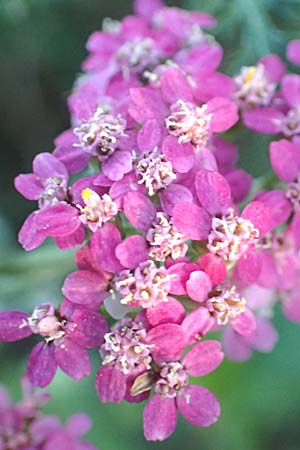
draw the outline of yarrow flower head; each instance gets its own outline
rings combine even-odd
[[[80,213],[79,218],[81,222],[94,232],[106,222],[110,220],[118,214],[118,207],[117,205],[108,194],[105,194],[101,197],[95,192],[88,188],[85,188],[82,192],[82,198],[85,205],[84,207],[78,206]]]
[[[249,107],[266,106],[270,104],[274,96],[276,88],[276,83],[272,82],[267,76],[264,64],[260,63],[256,66],[242,67],[240,74],[234,77],[234,80],[236,87],[235,97],[238,103],[242,107]]]
[[[226,325],[230,320],[235,319],[243,312],[245,311],[246,300],[238,294],[234,285],[230,289],[218,288],[214,289],[209,295],[206,305],[208,309],[211,313],[216,319],[218,325]]]

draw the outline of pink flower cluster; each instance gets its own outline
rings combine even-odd
[[[87,43],[89,54],[82,67],[84,74],[78,79],[68,100],[72,127],[56,138],[54,153],[41,153],[33,160],[33,173],[19,175],[15,181],[16,188],[27,199],[37,201],[37,209],[26,220],[19,234],[19,241],[26,250],[36,249],[50,236],[62,251],[79,246],[76,255],[77,270],[67,276],[62,289],[64,300],[58,308],[45,301],[30,314],[18,311],[1,311],[0,316],[0,341],[15,341],[37,333],[43,340],[34,347],[28,361],[27,374],[33,385],[43,387],[51,382],[58,367],[77,381],[91,373],[88,349],[97,348],[102,362],[96,378],[96,390],[102,402],[147,402],[144,411],[144,433],[147,440],[165,440],[175,429],[178,411],[193,425],[208,426],[219,420],[220,403],[208,389],[191,383],[190,378],[209,374],[219,366],[225,354],[233,360],[247,360],[254,350],[270,352],[277,341],[277,333],[271,321],[274,303],[281,301],[284,313],[291,321],[300,322],[300,304],[298,290],[300,283],[300,220],[300,75],[287,74],[284,64],[277,55],[267,55],[254,66],[242,68],[238,75],[230,77],[218,71],[223,49],[206,31],[215,25],[215,19],[207,14],[166,7],[158,0],[135,0],[135,14],[120,21],[104,20],[103,29],[92,34]],[[278,178],[272,190],[252,191],[252,176],[236,166],[239,149],[224,133],[240,121],[253,130],[280,135],[270,146],[270,164]],[[289,43],[288,57],[299,64],[299,41]],[[219,331],[221,341],[206,339],[210,331]]]
[[[13,405],[5,388],[0,385],[0,448],[5,450],[96,450],[95,447],[80,437],[88,431],[91,425],[89,417],[82,413],[77,413],[70,417],[63,427],[58,417],[47,415],[42,415],[41,408],[49,399],[49,395],[45,392],[34,391],[31,385],[26,378],[22,378],[23,400],[17,404]]]

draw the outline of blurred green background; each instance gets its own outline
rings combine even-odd
[[[13,179],[18,173],[31,171],[31,163],[35,154],[42,151],[51,151],[53,138],[68,126],[68,115],[65,102],[75,77],[80,71],[80,64],[86,53],[84,45],[89,33],[100,28],[103,17],[120,18],[130,12],[130,1],[123,0],[0,0],[0,54],[1,58],[0,83],[1,114],[0,129],[1,152],[0,177],[1,190],[0,203],[0,309],[18,308],[30,311],[33,305],[48,299],[60,302],[60,287],[66,274],[74,269],[73,252],[59,252],[51,243],[27,255],[17,244],[17,233],[26,215],[35,207],[13,190]],[[203,383],[217,394],[222,404],[223,411],[220,421],[210,429],[197,429],[180,419],[176,433],[166,443],[148,443],[144,441],[142,431],[142,405],[103,405],[98,402],[93,385],[93,376],[78,384],[60,373],[50,388],[53,398],[46,408],[47,412],[59,413],[62,419],[79,410],[85,410],[93,417],[94,426],[88,437],[98,448],[105,450],[176,449],[196,450],[300,450],[300,364],[299,327],[285,321],[277,310],[275,319],[280,335],[280,342],[271,355],[256,354],[251,361],[241,364],[226,361],[214,374],[203,378]],[[232,75],[242,65],[250,65],[267,52],[275,52],[283,56],[287,40],[300,37],[300,0],[187,0],[167,3],[209,11],[217,17],[220,26],[212,33],[225,48],[225,58],[222,68]],[[15,400],[19,395],[18,378],[23,373],[31,344],[30,339],[24,343],[0,345],[0,383],[7,384]],[[238,137],[241,154],[240,165],[256,176],[263,176],[268,170],[268,137],[256,136],[245,130]],[[95,354],[93,364],[95,373],[100,363]]]

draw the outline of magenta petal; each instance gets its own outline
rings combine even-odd
[[[199,73],[201,74],[195,76],[195,80],[197,84],[195,91],[195,95],[200,101],[206,102],[214,97],[221,97],[232,98],[235,90],[235,86],[233,80],[228,76],[222,73],[214,72],[208,75]]]
[[[109,178],[110,180],[117,181],[123,178],[124,174],[130,172],[132,168],[132,157],[130,153],[126,151],[117,151],[105,161],[103,162],[102,166],[103,174]]]
[[[147,243],[144,237],[139,235],[134,235],[127,238],[120,244],[116,248],[116,255],[123,267],[131,269],[137,267],[138,264],[148,259],[148,248]]]
[[[14,185],[15,183],[15,188],[26,198],[30,200],[36,200],[43,193],[44,189],[42,184],[35,174],[20,174],[15,178]]]
[[[162,324],[155,327],[151,329],[147,335],[146,342],[153,346],[151,352],[153,357],[157,362],[164,361],[174,361],[179,359],[185,346],[185,340],[184,333],[180,325],[174,324]]]
[[[280,129],[280,122],[284,117],[283,113],[274,108],[270,107],[264,107],[260,108],[248,109],[243,111],[243,120],[246,126],[260,133],[272,134],[277,133]]]
[[[39,342],[33,349],[30,355],[27,366],[27,375],[29,379],[33,386],[44,387],[50,383],[54,377],[57,369],[57,365],[54,354],[54,346],[51,344],[47,344],[43,342]]]
[[[242,218],[251,221],[254,227],[258,229],[260,233],[260,237],[264,236],[267,232],[271,231],[272,227],[272,220],[270,208],[262,202],[257,201],[253,201],[246,206],[241,214]]]
[[[282,304],[282,309],[284,314],[289,320],[293,322],[298,323],[300,322],[300,295],[298,289],[295,290],[287,294]]]
[[[252,176],[242,169],[233,169],[228,172],[224,175],[229,184],[231,190],[233,201],[237,204],[241,202],[246,199],[250,192],[252,184]]]
[[[284,139],[279,140],[271,143],[270,150],[270,154],[271,164],[274,171],[281,180],[288,182],[294,181],[300,174],[300,144],[292,143]]]
[[[203,207],[209,212],[214,215],[215,214],[226,213],[229,207],[232,206],[231,192],[230,187],[226,179],[218,172],[205,170],[201,170],[197,175],[195,183],[197,195],[200,202]]]
[[[153,149],[158,146],[161,142],[163,134],[163,130],[161,125],[159,121],[155,119],[148,119],[144,124],[142,128],[138,131],[137,140],[138,146],[140,150],[144,151],[148,151]]]
[[[286,53],[287,59],[296,65],[300,65],[300,40],[291,40],[288,44]]]
[[[38,247],[45,241],[46,237],[45,233],[37,228],[36,223],[36,218],[41,211],[35,211],[29,215],[22,226],[18,236],[19,243],[21,244],[26,251],[32,250]]]
[[[239,260],[236,267],[237,273],[239,277],[244,283],[249,284],[255,283],[260,273],[262,262],[259,256],[255,251],[252,251],[244,257]]]
[[[202,271],[204,271],[209,277],[213,285],[220,284],[225,278],[227,269],[226,268],[226,264],[224,260],[216,255],[210,253],[206,253],[200,257],[197,261],[197,263]]]
[[[168,274],[171,275],[171,286],[169,292],[176,295],[186,295],[186,283],[191,273],[196,270],[199,270],[199,265],[192,263],[178,263],[171,266],[168,270]]]
[[[39,231],[44,233],[45,235],[54,237],[65,236],[69,234],[73,233],[78,229],[81,224],[78,218],[78,210],[70,205],[64,204],[59,204],[43,209],[36,215],[35,220],[36,225]]]
[[[62,250],[68,250],[73,248],[79,245],[84,241],[85,237],[85,229],[83,225],[82,225],[73,232],[73,233],[66,235],[68,236],[57,237],[55,238],[55,242],[58,248]]]
[[[275,54],[269,54],[260,59],[259,62],[260,63],[264,66],[268,79],[272,81],[272,82],[279,83],[283,75],[285,74],[286,68],[284,64],[279,56]]]
[[[79,270],[68,275],[64,283],[62,290],[63,293],[68,299],[77,304],[98,308],[105,297],[107,293],[107,280],[103,275],[99,274],[86,270]]]
[[[13,342],[31,336],[32,332],[30,328],[27,324],[27,319],[30,317],[27,313],[19,311],[0,311],[0,341],[5,342]]]
[[[206,114],[213,114],[209,126],[211,132],[222,132],[227,130],[233,126],[239,120],[238,109],[236,104],[226,98],[216,97],[209,101],[208,100]]]
[[[185,316],[185,310],[181,303],[173,298],[168,296],[168,301],[159,303],[155,308],[148,308],[146,311],[146,315],[149,322],[152,326],[154,326],[165,323],[175,323],[180,324]]]
[[[103,227],[95,232],[92,236],[91,243],[91,248],[92,254],[99,266],[105,270],[109,272],[115,273],[119,271],[123,268],[119,261],[115,255],[115,250],[117,246],[121,241],[121,236],[119,231],[116,226],[110,223],[105,223]]]
[[[287,101],[289,105],[289,106],[298,108],[300,105],[300,76],[298,75],[290,74],[284,76],[281,83],[282,93],[284,97]]]
[[[181,173],[185,173],[189,171],[192,167],[194,163],[195,157],[194,151],[193,147],[191,143],[179,143],[177,138],[174,136],[168,136],[163,140],[162,150],[167,160],[171,162],[175,170]]]
[[[255,334],[256,328],[256,318],[255,316],[249,308],[245,308],[247,309],[242,313],[238,315],[235,319],[231,320],[231,324],[235,331],[245,336],[252,336]]]
[[[124,202],[123,207],[125,216],[133,226],[143,231],[147,231],[150,227],[155,219],[156,211],[155,207],[150,199],[149,199],[144,195],[139,192],[129,192],[124,198]]]
[[[207,299],[208,294],[212,289],[212,285],[211,281],[209,277],[205,272],[201,271],[195,271],[191,273],[191,274],[186,284],[187,293],[191,299],[198,302],[202,302]]]
[[[209,233],[211,226],[211,219],[207,212],[203,208],[196,205],[192,203],[183,202],[179,202],[174,206],[173,211],[173,223],[178,230],[179,231],[189,238],[193,240],[201,240],[206,239]]]
[[[162,75],[160,79],[160,83],[162,96],[165,101],[170,104],[175,103],[178,99],[189,102],[193,100],[193,97],[191,85],[188,83],[187,79],[182,70],[178,68],[173,67],[166,70]]]
[[[58,147],[54,150],[53,154],[56,158],[62,162],[68,171],[69,174],[77,173],[81,171],[86,168],[89,162],[91,155],[83,151],[83,149],[74,145],[77,140],[76,136],[73,134],[73,130],[67,130],[60,135],[55,141],[55,145]]]
[[[221,350],[221,342],[212,340],[208,340],[206,341],[202,341],[195,345],[188,351],[183,360],[183,365],[188,369],[190,376],[202,376],[206,375],[216,369],[220,365],[223,360],[224,356],[223,352]]]
[[[90,418],[87,414],[83,413],[77,413],[73,415],[72,415],[65,424],[66,430],[72,434],[72,436],[80,437],[82,435],[86,434],[90,429],[92,425],[92,422]]]
[[[119,403],[124,398],[126,391],[126,384],[127,376],[120,371],[111,364],[106,364],[101,367],[98,372],[96,376],[96,389],[99,397],[102,402],[110,402]]]
[[[130,94],[132,99],[134,103],[133,107],[129,108],[129,112],[133,119],[142,124],[149,119],[162,118],[167,115],[167,110],[166,106],[163,101],[159,92],[153,90],[153,89],[141,87],[142,88],[134,88],[130,89]]]
[[[57,363],[63,372],[75,380],[80,381],[84,376],[88,376],[91,371],[91,364],[89,355],[87,350],[83,348],[71,339],[67,337],[65,337],[56,342],[55,343],[55,358]]]
[[[177,417],[177,410],[175,400],[175,398],[164,397],[158,394],[154,394],[145,407],[144,412],[144,432],[145,438],[149,441],[161,441],[167,439],[174,431],[176,427]]]
[[[104,336],[109,330],[107,323],[104,317],[97,312],[87,309],[81,308],[79,309],[75,309],[69,318],[68,322],[66,326],[66,332],[71,339],[76,342],[80,345],[85,348],[99,348],[103,341]]]
[[[68,173],[63,163],[50,153],[40,153],[34,158],[33,163],[33,172],[42,179],[46,179],[54,177],[67,180],[68,178]]]
[[[215,323],[214,319],[206,308],[200,307],[188,314],[182,323],[181,326],[184,332],[186,343],[188,345],[196,342],[204,336],[205,336]]]
[[[216,422],[220,415],[220,405],[218,399],[209,390],[197,385],[190,385],[185,388],[183,393],[177,397],[177,403],[179,410],[185,419],[194,425],[199,426],[206,427]]]
[[[173,208],[177,203],[182,202],[193,202],[193,196],[190,190],[184,186],[176,183],[173,183],[166,188],[167,189],[162,189],[158,194],[163,210],[169,215],[173,215]]]

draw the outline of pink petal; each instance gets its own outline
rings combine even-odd
[[[152,326],[155,326],[161,324],[169,323],[173,323],[180,324],[183,320],[185,316],[185,310],[181,303],[173,298],[168,296],[168,301],[159,303],[155,308],[148,308],[146,311],[146,315],[149,322]]]
[[[258,229],[260,233],[260,237],[264,236],[268,232],[272,229],[272,221],[271,212],[267,205],[258,201],[253,201],[246,206],[241,214],[242,218],[246,219],[252,222],[253,226]]]
[[[191,299],[198,302],[202,302],[206,300],[208,294],[212,289],[212,285],[211,281],[209,277],[205,272],[201,271],[195,271],[191,273],[191,274],[186,284],[187,293]]]
[[[274,348],[278,340],[278,334],[275,327],[269,320],[262,318],[257,318],[257,325],[256,332],[254,336],[248,337],[246,339],[247,344],[250,345],[256,350],[262,352],[267,352],[265,353],[271,352]]]
[[[164,440],[170,436],[174,431],[176,427],[177,417],[177,411],[175,401],[175,399],[173,398],[164,397],[158,394],[154,394],[145,407],[144,412],[144,432],[145,438],[149,441],[160,441]]]
[[[173,207],[180,202],[193,202],[193,196],[190,190],[184,186],[176,183],[173,183],[166,188],[160,191],[158,195],[163,209],[168,215],[172,215],[173,211]]]
[[[280,131],[280,123],[284,117],[283,113],[274,108],[270,107],[263,107],[259,108],[249,109],[243,111],[243,120],[245,125],[251,129],[256,131],[260,133],[270,134],[274,134]]]
[[[70,205],[64,204],[58,204],[41,210],[35,218],[35,223],[39,231],[42,232],[48,236],[56,237],[65,236],[69,234],[73,233],[80,227],[81,223],[78,218],[78,210]]]
[[[135,105],[128,109],[130,114],[138,123],[142,124],[149,119],[157,119],[165,117],[167,114],[167,109],[159,93],[159,92],[153,90],[153,89],[141,87],[142,88],[134,88],[130,89],[130,94],[132,99]]]
[[[72,130],[68,130],[61,135],[65,133],[69,135],[68,137],[61,142],[57,142],[57,147],[52,154],[60,161],[61,161],[66,168],[69,174],[77,173],[85,169],[88,165],[89,161],[91,157],[88,153],[84,152],[81,147],[75,146],[74,144],[77,140]]]
[[[292,143],[284,139],[279,140],[271,143],[270,150],[270,154],[271,164],[274,171],[281,180],[289,182],[294,181],[300,174],[300,144]]]
[[[214,215],[215,214],[225,213],[232,204],[231,193],[229,185],[225,178],[219,173],[215,171],[201,170],[197,175],[195,183],[197,195],[200,202],[203,207],[209,212]]]
[[[193,147],[191,143],[179,143],[177,138],[174,136],[168,136],[163,140],[162,150],[167,160],[171,162],[174,169],[181,173],[185,173],[189,171],[192,167],[194,163],[194,159],[195,159]]]
[[[56,244],[59,249],[64,250],[68,250],[73,248],[79,245],[84,241],[86,232],[84,226],[80,226],[80,227],[76,229],[73,233],[66,235],[68,236],[57,237],[54,239]]]
[[[296,289],[286,295],[282,303],[282,309],[284,314],[289,320],[293,322],[298,323],[300,322],[300,295],[298,289]]]
[[[67,421],[65,425],[66,430],[72,434],[72,436],[79,437],[82,435],[86,434],[90,429],[92,425],[92,422],[90,418],[87,414],[81,413],[77,413],[73,415],[67,420]]]
[[[194,425],[199,426],[206,427],[216,422],[220,415],[220,404],[216,397],[208,390],[200,386],[194,385],[190,385],[185,388],[183,393],[177,397],[177,403],[179,410],[185,419]]]
[[[173,223],[178,230],[190,239],[195,240],[202,240],[206,239],[209,233],[211,226],[211,219],[207,212],[203,208],[196,205],[192,203],[183,202],[179,202],[174,206],[173,211]]]
[[[71,339],[66,337],[59,340],[59,342],[55,342],[55,358],[58,365],[62,371],[75,380],[80,381],[84,377],[89,375],[91,371],[91,364],[88,352]]]
[[[117,246],[115,251],[116,255],[123,267],[131,269],[135,268],[140,263],[148,259],[148,248],[147,243],[144,237],[139,235],[130,236]]]
[[[123,268],[119,261],[115,255],[115,250],[117,246],[121,241],[121,236],[119,231],[116,226],[110,223],[105,223],[103,227],[94,233],[93,234],[91,240],[91,248],[92,254],[98,264],[102,268],[106,271],[110,272],[115,273],[119,271]]]
[[[275,54],[269,54],[259,60],[259,63],[263,64],[265,70],[268,77],[272,82],[279,83],[286,71],[286,68],[284,64],[279,56]]]
[[[300,65],[300,40],[292,40],[288,43],[286,55],[289,61],[295,64],[296,65]]]
[[[183,365],[188,369],[190,376],[202,376],[206,375],[216,369],[220,365],[223,360],[224,356],[223,352],[221,350],[221,343],[217,341],[211,340],[203,341],[195,345],[188,351],[183,360]]]
[[[197,261],[197,263],[202,271],[204,271],[209,277],[213,285],[220,284],[224,279],[226,275],[226,265],[223,259],[211,253],[208,253],[201,256]]]
[[[169,292],[176,295],[186,295],[186,283],[191,273],[196,270],[199,270],[199,265],[192,263],[177,263],[173,265],[168,269],[168,274],[171,275],[171,286]]]
[[[42,184],[36,175],[32,174],[21,174],[16,177],[14,181],[15,187],[24,197],[30,200],[37,200],[39,196],[43,193],[44,189]]]
[[[285,75],[282,80],[281,85],[282,93],[284,97],[288,103],[290,107],[296,107],[296,108],[300,106],[300,76],[298,75],[291,74],[289,75]]]
[[[286,193],[281,190],[275,190],[264,193],[258,197],[259,202],[261,202],[266,205],[269,209],[271,213],[271,229],[275,228],[281,225],[286,222],[291,214],[292,208],[290,203],[286,197]]]
[[[223,346],[225,354],[229,359],[236,361],[243,361],[247,360],[251,357],[252,353],[251,347],[247,343],[245,337],[237,333],[230,327],[226,327],[224,330],[223,339]]]
[[[154,359],[158,362],[163,361],[174,361],[179,359],[185,346],[184,333],[180,325],[174,324],[162,324],[155,327],[151,329],[147,335],[146,342],[153,346],[151,350],[152,355]]]
[[[42,179],[46,179],[54,177],[63,179],[68,180],[68,173],[63,163],[56,158],[56,157],[49,153],[40,153],[34,158],[33,163],[33,172]]]
[[[234,169],[229,172],[225,173],[225,177],[230,187],[234,203],[239,203],[246,199],[250,192],[252,184],[252,176],[242,169]]]
[[[77,304],[83,305],[94,308],[98,308],[107,294],[107,279],[103,276],[87,270],[79,270],[68,275],[64,283],[62,290],[63,293],[68,299]]]
[[[33,349],[30,355],[27,365],[27,372],[26,374],[33,386],[37,386],[42,388],[46,386],[51,382],[55,375],[57,369],[57,365],[54,354],[54,346],[51,344],[46,344],[43,342],[39,342]]]
[[[116,368],[111,364],[106,364],[101,367],[98,372],[96,376],[96,389],[99,397],[102,402],[108,402],[119,403],[124,398],[126,390],[126,381],[127,377],[121,371]]]
[[[147,151],[151,150],[160,145],[163,135],[163,130],[162,126],[158,120],[154,119],[149,119],[143,124],[142,128],[138,131],[137,140],[138,145],[139,149],[143,151]]]
[[[27,319],[30,317],[27,313],[19,311],[0,311],[0,342],[12,342],[26,338],[32,334],[31,330],[27,324]]]
[[[224,74],[214,72],[208,75],[206,73],[202,74],[201,72],[197,77],[197,73],[194,78],[197,84],[195,91],[195,95],[201,102],[206,102],[215,97],[232,98],[235,90],[234,82],[230,77]]]
[[[226,98],[219,97],[215,97],[214,99],[208,101],[207,105],[206,114],[212,114],[212,117],[209,126],[211,132],[222,132],[227,130],[233,126],[234,124],[238,122],[239,118],[237,105],[233,102]]]
[[[133,226],[143,231],[147,231],[151,226],[155,218],[156,213],[156,209],[151,200],[144,195],[138,192],[129,192],[124,198],[124,202],[123,207],[125,216]]]
[[[188,345],[196,342],[200,339],[207,334],[214,324],[214,319],[206,308],[200,307],[188,314],[182,323],[181,326],[184,332],[186,343]]]
[[[109,330],[107,323],[103,316],[98,313],[98,312],[87,309],[79,308],[81,309],[76,308],[70,316],[65,329],[69,337],[80,345],[85,348],[99,348],[103,342],[105,333],[107,333]]]
[[[117,181],[123,178],[124,175],[132,170],[132,157],[130,153],[126,151],[117,151],[105,161],[103,162],[102,166],[103,174],[109,178],[110,180]]]
[[[183,54],[183,58],[180,53],[175,59],[184,70],[192,74],[197,76],[198,73],[203,74],[209,74],[215,71],[220,64],[222,59],[223,53],[222,48],[218,45],[207,43],[203,43],[205,44],[199,45],[192,49],[188,53]]]
[[[32,250],[38,247],[45,241],[46,237],[45,233],[37,228],[36,223],[36,216],[42,211],[35,211],[29,215],[22,226],[18,236],[18,240],[25,250],[28,251]]]
[[[255,283],[260,273],[261,267],[262,262],[258,253],[254,251],[252,251],[238,261],[236,268],[237,273],[240,280],[247,284]]]
[[[256,328],[256,318],[255,316],[249,308],[246,308],[246,310],[240,314],[234,319],[230,322],[235,331],[244,336],[252,336],[255,334]]]
[[[133,7],[135,14],[145,18],[147,20],[151,19],[155,13],[156,12],[165,5],[163,3],[161,0],[134,0]]]
[[[182,71],[178,68],[173,67],[166,70],[162,75],[160,79],[160,83],[162,96],[165,101],[170,104],[174,103],[178,100],[189,101],[193,100],[192,88],[188,82],[186,77]]]

